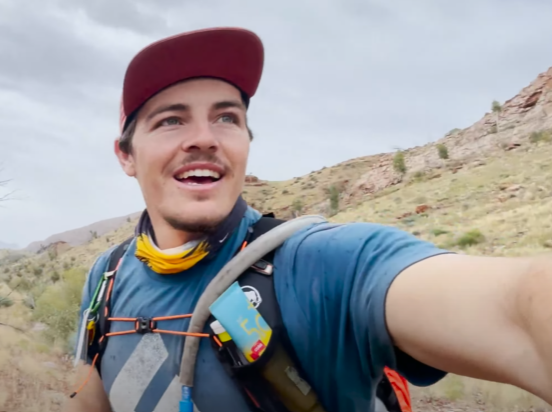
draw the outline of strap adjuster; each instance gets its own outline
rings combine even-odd
[[[151,333],[157,328],[157,324],[156,321],[150,318],[141,317],[137,317],[136,320],[135,327],[136,333],[143,334],[147,333]]]
[[[251,268],[260,273],[268,276],[272,275],[273,271],[273,265],[270,263],[266,261],[261,259],[252,265]]]

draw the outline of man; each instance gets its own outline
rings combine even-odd
[[[552,403],[552,307],[548,303],[552,287],[552,266],[549,258],[512,258],[474,257],[449,253],[397,229],[370,223],[333,224],[321,223],[297,232],[276,251],[274,262],[274,286],[289,339],[309,381],[327,411],[367,411],[375,408],[374,390],[386,366],[393,368],[415,385],[431,385],[448,372],[516,385]],[[125,173],[138,181],[147,207],[138,224],[136,235],[121,262],[113,288],[110,315],[116,319],[168,317],[191,313],[207,284],[241,246],[249,227],[259,220],[261,214],[245,205],[241,197],[252,134],[247,125],[247,108],[259,85],[263,63],[263,46],[257,35],[242,29],[211,29],[177,35],[144,48],[130,63],[124,80],[121,113],[121,136],[113,148]],[[77,384],[87,382],[67,404],[65,411],[82,412],[178,411],[180,396],[178,375],[184,337],[177,334],[124,334],[130,327],[123,321],[112,321],[109,340],[101,361],[101,379],[95,367],[79,365]],[[202,412],[251,410],[204,338],[200,346],[195,372],[194,405]],[[82,310],[88,307],[101,274],[106,271],[111,249],[96,260],[85,283]],[[163,321],[162,330],[187,331],[188,319],[174,318]]]

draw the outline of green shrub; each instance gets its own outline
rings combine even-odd
[[[448,231],[440,229],[434,229],[430,232],[434,235],[432,236],[438,236],[449,233]]]
[[[292,203],[291,207],[293,211],[297,212],[300,214],[302,212],[303,208],[303,204],[300,198],[296,198]]]
[[[395,155],[393,159],[393,166],[395,170],[396,171],[401,174],[405,174],[407,169],[406,167],[405,160],[403,152],[399,151]]]
[[[0,308],[5,307],[9,307],[13,305],[14,303],[12,299],[10,297],[6,296],[0,296]]]
[[[21,277],[17,277],[12,279],[9,283],[9,287],[13,290],[13,289],[17,289],[19,291],[28,291],[32,288],[33,284],[30,279],[26,278],[21,275]]]
[[[54,283],[60,280],[60,274],[56,271],[54,271],[50,276],[50,278]]]
[[[532,133],[529,137],[529,139],[531,143],[544,142],[548,142],[552,140],[552,131],[550,130],[540,130],[542,131],[537,131]]]
[[[437,148],[439,157],[442,159],[447,159],[449,158],[448,151],[447,147],[443,144],[437,144]]]
[[[338,189],[335,185],[331,185],[329,189],[330,210],[332,214],[336,214],[338,212],[339,208],[339,196],[340,194]]]
[[[475,229],[465,233],[456,240],[456,245],[461,247],[465,247],[474,245],[482,243],[485,239],[484,235],[477,229]]]
[[[82,290],[86,274],[86,270],[79,268],[74,268],[63,273],[61,277],[61,281],[48,286],[36,301],[36,308],[33,312],[33,318],[37,321],[42,322],[50,328],[44,333],[51,342],[64,344],[76,328],[78,320],[78,314],[81,300]]]

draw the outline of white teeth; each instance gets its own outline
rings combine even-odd
[[[179,179],[185,179],[189,177],[212,177],[216,179],[220,179],[220,174],[215,171],[207,169],[196,169],[192,170],[189,170],[180,174],[176,176],[178,180]]]

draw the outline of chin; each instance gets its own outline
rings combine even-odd
[[[197,233],[208,232],[212,230],[223,221],[233,208],[234,203],[229,203],[223,207],[221,203],[228,203],[214,200],[202,201],[188,201],[186,205],[176,210],[166,213],[162,213],[165,220],[171,226],[175,229],[184,231]]]

